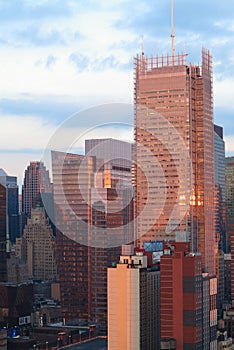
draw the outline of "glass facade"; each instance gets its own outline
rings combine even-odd
[[[123,241],[133,242],[133,233],[131,221],[133,217],[132,188],[123,186],[117,187],[116,183],[121,183],[121,170],[119,165],[118,174],[113,169],[114,165],[104,160],[98,159],[94,156],[88,156],[59,152],[52,152],[52,160],[55,207],[55,222],[57,230],[56,243],[56,256],[61,295],[61,304],[65,320],[77,320],[97,323],[102,329],[106,329],[107,323],[107,269],[113,262],[117,262],[121,251],[120,247]],[[126,181],[131,183],[131,172],[124,169],[122,178],[126,179],[126,172],[130,180]]]
[[[6,203],[7,209],[6,213],[7,217],[7,229],[6,236],[9,241],[13,244],[16,242],[16,238],[19,237],[19,213],[18,192],[17,177],[2,174],[1,176],[0,174],[0,184],[2,184],[6,189]]]
[[[225,162],[225,171],[226,191],[226,213],[227,243],[227,249],[229,253],[230,251],[230,247],[231,237],[233,236],[234,230],[234,184],[233,186],[234,180],[234,157],[226,157]]]
[[[215,256],[216,252],[214,205],[214,146],[212,86],[212,70],[211,57],[208,51],[202,50],[202,66],[186,65],[186,54],[179,54],[172,57],[168,56],[146,58],[144,55],[135,58],[135,167],[134,171],[135,197],[135,239],[137,246],[142,246],[143,242],[153,240],[190,240],[192,251],[202,253],[203,270],[214,274],[216,270]]]
[[[234,184],[234,157],[227,157],[225,160],[225,168],[226,190],[226,223],[227,245],[227,249],[228,253],[231,253],[231,257],[233,256],[234,248]],[[234,262],[232,258],[230,263],[231,267],[231,297],[233,300],[234,296]]]
[[[7,266],[6,239],[7,225],[6,220],[7,216],[6,215],[7,206],[6,201],[6,188],[2,185],[0,183],[0,282],[6,282],[7,280]]]

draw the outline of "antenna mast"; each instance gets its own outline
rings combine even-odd
[[[144,56],[144,35],[142,35],[142,59]]]
[[[174,37],[175,39],[174,30],[174,0],[171,0],[171,42],[172,56],[173,62],[174,60],[174,51],[175,53],[174,44]]]

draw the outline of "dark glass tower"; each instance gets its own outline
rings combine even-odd
[[[226,200],[226,195],[225,172],[225,143],[223,139],[223,127],[216,125],[214,125],[214,156],[215,178],[215,192],[216,198],[215,196],[216,214],[216,225],[217,239],[219,243],[219,249],[225,253],[227,252],[226,241],[226,204],[225,206]]]
[[[7,174],[2,171],[0,173],[0,184],[1,184],[5,187],[6,191],[6,214],[7,220],[6,233],[7,241],[8,239],[12,245],[16,242],[16,238],[19,237],[19,213],[18,192],[17,177],[12,176],[8,176]]]
[[[0,282],[6,282],[7,280],[7,265],[6,258],[7,260],[6,245],[7,224],[7,215],[6,217],[7,205],[6,200],[7,196],[6,191],[6,187],[0,184]]]

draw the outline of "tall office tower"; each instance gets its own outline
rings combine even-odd
[[[225,174],[226,194],[226,220],[227,248],[228,252],[230,252],[231,246],[231,238],[234,234],[234,157],[226,157],[225,160]]]
[[[160,322],[159,317],[159,294],[160,288],[159,284],[160,276],[160,272],[155,270],[147,269],[147,257],[141,253],[137,253],[137,255],[125,256],[121,254],[119,263],[114,267],[108,268],[108,349],[113,350],[125,349],[128,350],[151,350],[160,348],[159,329]]]
[[[169,242],[164,244],[164,252],[160,262],[160,300],[161,342],[164,346],[163,349],[168,349],[166,346],[168,339],[172,338],[176,340],[176,350],[189,349],[211,349],[216,343],[216,337],[215,330],[217,325],[216,294],[216,287],[215,289],[216,278],[212,278],[209,274],[202,275],[202,261],[200,253],[190,253],[189,243],[183,242]]]
[[[217,278],[207,273],[202,273],[202,330],[203,344],[201,349],[204,350],[217,349],[217,311],[216,307],[217,291]]]
[[[94,156],[99,159],[102,159],[104,170],[102,183],[97,185],[106,188],[102,190],[102,198],[108,198],[109,208],[114,206],[110,204],[111,198],[115,198],[117,189],[119,194],[126,203],[131,203],[132,179],[132,145],[131,143],[109,138],[105,138],[103,139],[93,139],[85,140],[85,152],[86,156]],[[106,317],[107,311],[106,306],[106,280],[104,286],[105,292],[103,289],[103,278],[101,278],[101,274],[106,273],[106,267],[111,265],[111,261],[116,261],[121,253],[120,246],[108,250],[108,254],[106,254],[106,249],[100,248],[92,248],[92,255],[94,264],[92,264],[94,271],[93,270],[92,287],[92,309],[94,310],[92,318],[98,320],[97,315],[97,310]],[[108,221],[105,226],[110,227],[119,222],[123,229],[123,234],[125,231],[126,237],[123,237],[123,243],[129,243],[133,241],[133,237],[128,238],[128,234],[134,230],[133,223],[129,224],[126,222],[131,217],[133,217],[133,205],[121,204],[118,211],[116,206],[115,212],[119,212],[118,216],[108,215]],[[92,212],[93,218],[93,223],[100,226],[103,221],[103,215],[100,216],[100,212],[94,209]],[[93,190],[92,192],[93,204],[98,204],[98,199]],[[120,217],[124,214],[124,220]],[[131,225],[131,229],[129,230],[129,225]],[[104,316],[100,316],[99,320]],[[100,193],[100,188],[97,192]]]
[[[216,224],[215,226],[219,252],[218,257],[218,268],[217,272],[218,282],[217,305],[219,319],[222,315],[222,306],[224,302],[224,289],[225,285],[224,280],[224,253],[226,253],[226,204],[225,200],[226,196],[225,175],[225,143],[223,139],[223,127],[214,124],[214,158],[215,180],[215,200],[216,220]]]
[[[9,240],[12,245],[16,242],[16,238],[19,237],[19,215],[18,196],[18,192],[17,177],[12,176],[8,176],[6,172],[2,169],[0,169],[0,184],[1,184],[5,187],[6,191],[6,204],[7,228],[6,235],[8,242]]]
[[[60,285],[61,302],[63,317],[65,321],[72,320],[87,321],[90,316],[90,305],[89,301],[90,289],[90,271],[91,267],[90,258],[90,248],[88,245],[88,237],[86,223],[88,223],[88,201],[83,201],[82,195],[79,185],[83,188],[91,188],[93,181],[93,176],[94,161],[90,156],[85,160],[84,156],[80,156],[73,154],[68,154],[60,152],[52,152],[52,166],[54,189],[55,213],[56,235],[56,259],[58,271],[58,278]],[[83,170],[78,186],[78,170],[82,163]]]
[[[24,233],[22,238],[18,239],[17,244],[16,250],[18,253],[21,252],[20,258],[27,263],[28,272],[34,279],[46,281],[55,281],[57,277],[57,273],[55,259],[55,238],[53,234],[53,230],[46,215],[45,210],[42,205],[40,207],[39,203],[36,207],[31,209],[31,216],[28,220],[26,225],[24,229]]]
[[[224,254],[224,297],[226,304],[230,306],[231,304],[231,266],[232,258],[231,260],[231,255],[229,252],[228,254]]]
[[[216,229],[217,239],[219,243],[219,249],[226,253],[226,196],[225,173],[225,143],[223,139],[223,127],[216,125],[214,125],[214,156],[215,178],[215,195],[216,215]]]
[[[125,243],[132,242],[133,240],[133,227],[131,223],[133,216],[132,193],[132,189],[128,188],[124,189],[120,187],[117,191],[115,188],[91,189],[91,203],[92,207],[91,214],[91,221],[92,225],[91,232],[92,236],[98,243],[98,247],[94,246],[90,248],[91,260],[91,271],[90,296],[91,306],[90,310],[91,314],[91,320],[96,323],[102,326],[105,331],[107,326],[107,269],[113,262],[117,262],[121,253],[121,241]],[[103,239],[102,246],[100,246],[101,239],[100,229],[107,233],[102,238]],[[100,201],[100,194],[102,198]],[[108,249],[106,246],[108,243]]]
[[[101,139],[91,139],[85,140],[85,155],[90,156],[94,156],[99,159],[102,159],[106,165],[110,165],[106,166],[105,173],[105,177],[106,187],[114,187],[118,186],[125,187],[132,187],[132,178],[131,173],[132,169],[132,144],[128,142],[121,141],[116,139],[108,138]],[[112,179],[112,183],[107,183],[111,181],[108,179]]]
[[[6,214],[7,208],[7,200],[6,187],[0,184],[0,282],[6,282],[7,280],[7,253],[6,249],[7,233],[7,218]]]
[[[40,196],[40,193],[47,194],[52,194],[53,190],[52,188],[52,184],[50,181],[49,172],[46,168],[43,162],[37,161],[32,161],[29,165],[25,171],[24,181],[22,188],[22,211],[26,216],[26,218],[30,217],[32,207],[34,206],[36,200],[38,200]]]
[[[225,162],[225,169],[226,191],[226,224],[227,246],[227,251],[232,254],[231,255],[231,295],[232,301],[234,298],[234,258],[233,260],[234,252],[234,157],[226,157]]]
[[[202,66],[186,64],[186,54],[145,57],[143,52],[141,57],[135,57],[135,187],[136,245],[141,247],[144,241],[167,240],[190,240],[192,252],[201,252],[203,269],[214,275],[216,270],[217,243],[215,237],[214,194],[214,140],[212,86],[212,66],[210,53],[203,48],[202,55]]]
[[[117,261],[120,254],[120,247],[123,242],[131,242],[133,238],[131,221],[132,217],[132,188],[118,187],[111,187],[113,183],[111,176],[106,176],[106,171],[110,164],[93,156],[88,156],[59,152],[52,152],[52,160],[55,208],[55,222],[57,230],[56,245],[56,255],[61,295],[61,303],[65,320],[78,320],[98,323],[101,327],[106,328],[107,324],[107,268],[113,261]]]
[[[9,251],[7,253],[7,241],[9,238],[9,230],[8,222],[9,218],[8,213],[8,197],[9,195],[7,186],[0,183],[0,296],[1,294],[0,303],[0,321],[1,327],[11,327],[18,326],[22,316],[24,321],[28,316],[30,320],[30,315],[32,311],[32,285],[24,283],[16,283],[18,278],[12,283],[7,283],[9,278],[10,281],[12,276],[8,275],[8,271],[13,272],[9,263],[11,258]],[[4,178],[8,176],[0,169],[0,175],[4,177]]]
[[[227,300],[225,296],[225,255],[223,251],[221,250],[219,250],[218,257],[218,275],[217,282],[218,280],[217,291],[217,303],[218,319],[222,318],[223,310],[223,308],[226,308],[227,302]],[[231,279],[229,279],[229,283],[231,283]],[[227,273],[226,276],[228,276]]]

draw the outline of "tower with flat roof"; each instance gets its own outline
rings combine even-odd
[[[134,255],[121,255],[119,262],[116,266],[108,268],[108,349],[148,350],[159,349],[160,344],[159,340],[159,294],[160,290],[159,286],[160,272],[147,267],[147,256],[142,252],[138,252]]]
[[[117,262],[121,253],[121,244],[133,241],[133,209],[131,180],[131,164],[126,164],[114,162],[126,158],[123,145],[130,149],[132,145],[116,140],[112,141],[120,147],[118,149],[112,148],[109,155],[109,142],[95,141],[86,152],[86,156],[82,155],[52,151],[52,161],[55,207],[55,222],[57,230],[56,239],[56,255],[61,294],[61,302],[64,319],[69,322],[74,320],[92,322],[98,324],[101,329],[106,331],[107,323],[107,267],[111,266],[112,262]],[[99,143],[102,144],[102,153],[97,152],[100,147]],[[98,158],[102,155],[102,159]]]
[[[18,196],[18,192],[17,177],[13,176],[9,176],[3,169],[0,169],[0,184],[5,188],[6,198],[6,214],[5,212],[6,218],[6,239],[12,244],[16,243],[16,238],[19,237],[19,211]]]

